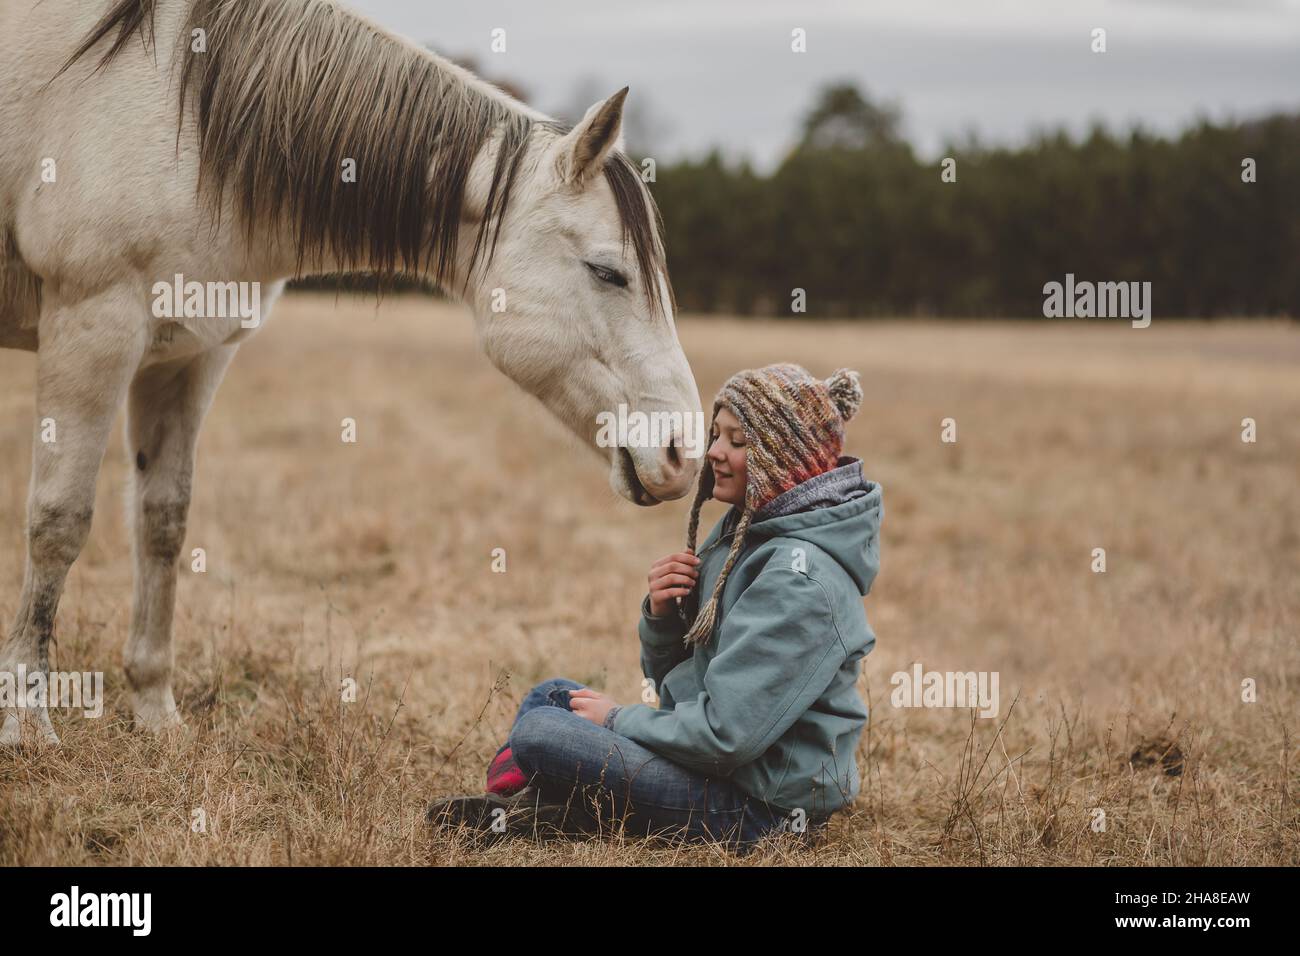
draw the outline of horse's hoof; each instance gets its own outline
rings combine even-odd
[[[149,699],[137,694],[133,701],[133,727],[156,736],[168,735],[175,732],[184,731],[186,727],[176,707],[169,689],[165,695],[159,695],[158,699]]]
[[[49,721],[48,713],[43,710],[28,712],[22,720],[12,712],[6,714],[3,726],[0,730],[0,747],[15,749],[29,747],[38,749],[59,746],[60,739]]]
[[[176,712],[159,716],[137,713],[133,716],[133,728],[156,737],[169,737],[181,735],[188,731],[188,727]]]

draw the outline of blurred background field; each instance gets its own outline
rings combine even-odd
[[[866,606],[879,643],[866,659],[860,686],[872,709],[859,754],[863,793],[821,848],[803,852],[779,842],[747,862],[867,864],[1295,864],[1300,861],[1296,728],[1300,687],[1300,386],[1300,330],[1277,322],[1170,323],[1157,317],[1148,330],[1121,321],[972,323],[679,318],[679,332],[707,406],[720,383],[735,370],[790,359],[823,376],[844,365],[860,369],[867,397],[846,444],[885,491],[881,573]],[[71,574],[57,624],[56,669],[105,671],[109,708],[100,721],[55,713],[60,750],[0,758],[0,863],[722,863],[718,850],[655,848],[631,839],[539,845],[512,840],[485,852],[423,832],[422,811],[429,798],[476,789],[522,694],[539,679],[568,675],[631,703],[641,693],[635,622],[649,564],[684,543],[686,499],[642,510],[614,498],[603,466],[476,352],[468,315],[429,298],[364,299],[295,293],[236,361],[204,429],[186,549],[206,549],[207,574],[182,569],[176,623],[177,691],[191,734],[163,742],[130,733],[121,660],[132,586],[123,513],[127,461],[118,438],[105,465],[91,539]],[[0,618],[13,619],[21,580],[35,358],[0,351]],[[966,711],[892,708],[890,676],[918,661],[928,670],[999,671],[1001,715],[974,722]],[[358,679],[358,703],[340,704],[339,680]],[[357,444],[340,442],[342,418],[357,420]],[[941,420],[956,419],[958,442],[940,442]],[[1258,422],[1258,443],[1240,441],[1244,417]],[[1090,572],[1095,547],[1107,549],[1107,573]],[[507,573],[491,572],[493,548],[506,549]],[[1244,679],[1258,683],[1258,702],[1241,702]],[[195,808],[207,813],[207,833],[190,831]],[[702,520],[711,525],[724,511],[712,502]]]

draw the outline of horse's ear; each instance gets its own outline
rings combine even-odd
[[[622,128],[623,105],[628,93],[628,87],[624,87],[604,101],[589,107],[584,117],[573,129],[558,141],[556,167],[561,182],[579,187],[602,168],[610,152],[624,147]]]

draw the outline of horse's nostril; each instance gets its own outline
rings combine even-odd
[[[669,465],[675,468],[679,468],[681,464],[680,455],[676,446],[677,437],[674,435],[667,449],[667,458]]]

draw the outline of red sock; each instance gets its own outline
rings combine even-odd
[[[501,750],[490,764],[487,774],[487,791],[506,796],[516,793],[527,785],[527,780],[523,772],[514,759],[509,746]]]

